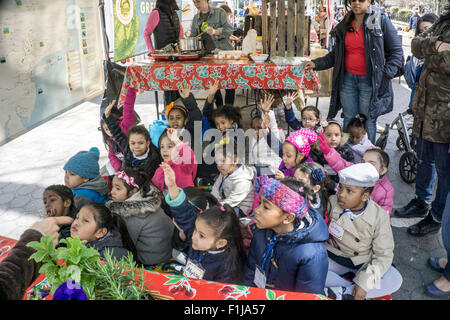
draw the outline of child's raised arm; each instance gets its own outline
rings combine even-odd
[[[134,87],[130,86],[127,90],[125,101],[123,107],[123,118],[121,124],[120,122],[120,126],[123,132],[126,133],[130,127],[136,124],[136,114],[134,110],[135,103],[136,97],[136,91]]]
[[[126,135],[122,130],[118,124],[115,118],[111,113],[112,107],[114,106],[115,102],[116,101],[112,101],[106,108],[104,113],[103,118],[114,139],[118,142],[122,149],[126,149],[126,148],[128,144],[128,138]]]
[[[297,130],[301,129],[302,125],[300,121],[295,118],[294,112],[292,106],[294,100],[298,98],[298,91],[291,93],[287,96],[286,105],[284,109],[285,117],[285,119],[288,124],[292,129]]]
[[[192,135],[194,128],[194,121],[202,121],[202,113],[198,106],[198,105],[194,96],[191,92],[191,88],[189,84],[183,81],[183,82],[178,91],[182,99],[184,105],[188,112],[188,120],[186,124],[185,128],[191,132]]]

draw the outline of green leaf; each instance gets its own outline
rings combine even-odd
[[[267,290],[266,293],[267,298],[270,300],[275,300],[276,295],[275,294],[272,290]]]
[[[81,268],[75,265],[72,265],[67,268],[67,273],[69,276],[68,280],[69,279],[71,279],[77,283],[81,284],[80,283],[81,277]]]
[[[57,266],[52,263],[44,263],[39,270],[40,273],[45,273],[48,278],[48,275],[53,275],[57,272],[58,268]]]
[[[40,262],[42,261],[47,257],[47,253],[43,251],[38,251],[33,254],[32,254],[28,260],[35,260],[36,262]]]
[[[282,295],[280,296],[275,300],[284,300],[285,296],[286,295]]]

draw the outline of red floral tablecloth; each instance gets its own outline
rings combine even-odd
[[[128,66],[126,72],[118,105],[123,105],[127,90],[131,83],[136,88],[138,92],[151,90],[156,91],[177,90],[182,82],[187,82],[193,90],[206,90],[218,79],[220,80],[219,89],[277,89],[310,90],[319,91],[320,83],[316,72],[310,69],[306,71],[301,65],[294,65],[278,66],[272,63],[256,64],[249,60],[218,60],[205,57],[199,60],[172,62],[149,59],[138,64]]]

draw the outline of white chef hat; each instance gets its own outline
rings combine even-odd
[[[338,172],[339,178],[339,183],[348,185],[352,186],[365,187],[373,187],[379,179],[379,173],[373,165],[369,163],[359,163],[350,166]]]

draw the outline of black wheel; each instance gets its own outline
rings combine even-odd
[[[379,147],[383,150],[384,150],[387,144],[387,141],[388,135],[382,134],[376,141],[375,145]]]
[[[405,148],[402,137],[399,135],[396,141],[396,145],[399,150],[405,150]]]
[[[412,152],[405,152],[400,158],[399,163],[399,167],[400,175],[403,181],[409,184],[413,183],[414,182],[416,178],[417,164],[417,160],[416,155]]]

